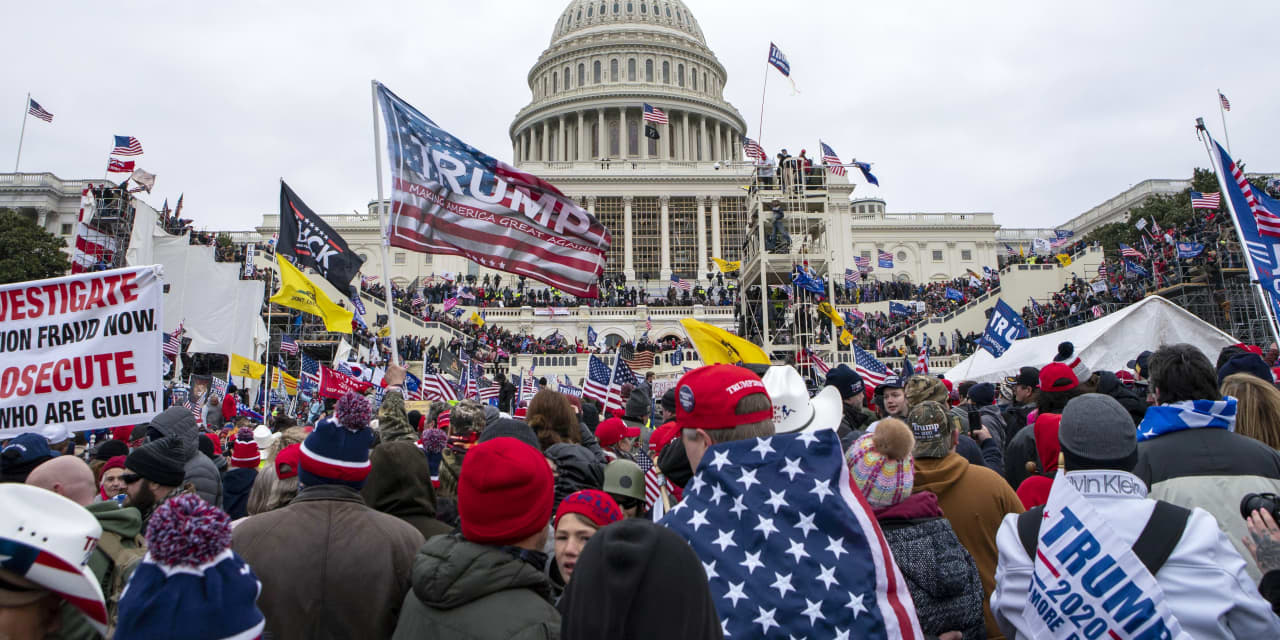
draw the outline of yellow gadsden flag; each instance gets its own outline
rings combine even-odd
[[[722,273],[728,273],[738,271],[741,267],[741,261],[727,261],[713,256],[712,259]]]
[[[260,379],[265,373],[265,365],[253,361],[237,354],[231,354],[228,376],[233,377],[235,376]]]
[[[276,257],[280,272],[281,284],[280,290],[270,298],[270,302],[319,316],[324,319],[327,331],[350,334],[353,312],[343,308],[331,301],[324,292],[300,271],[277,253]]]
[[[1067,253],[1056,254],[1056,258],[1063,267],[1069,267],[1072,263],[1072,259]]]
[[[760,347],[727,331],[706,323],[691,319],[681,319],[681,323],[704,364],[735,364],[740,363],[771,365],[769,357]]]
[[[824,301],[817,305],[817,310],[830,319],[835,327],[843,327],[845,323],[844,319],[840,315],[830,302]]]
[[[468,320],[478,327],[484,327],[485,321],[477,312],[473,312]]]
[[[854,338],[853,334],[849,332],[847,328],[841,330],[839,340],[842,345],[847,346],[852,343]]]

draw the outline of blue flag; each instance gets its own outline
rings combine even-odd
[[[421,382],[418,377],[411,373],[406,373],[406,377],[404,382],[404,386],[407,391],[416,392],[421,388]]]
[[[1243,237],[1246,248],[1250,275],[1272,294],[1273,301],[1280,292],[1280,202],[1248,183],[1241,168],[1232,160],[1224,148],[1214,140],[1215,151],[1214,158],[1220,184],[1232,214]]]
[[[1187,259],[1196,257],[1204,251],[1204,244],[1197,242],[1181,242],[1177,244],[1178,257],[1181,259]]]
[[[997,358],[1003,355],[1015,340],[1027,337],[1029,333],[1020,315],[999,298],[994,308],[979,345]]]
[[[806,290],[819,295],[825,295],[826,292],[821,277],[813,276],[798,267],[792,274],[792,280],[796,287]]]
[[[914,311],[913,307],[906,304],[893,301],[890,301],[889,306],[890,315],[911,315]]]
[[[1139,277],[1148,277],[1149,273],[1146,269],[1130,260],[1125,259],[1124,262],[1126,273]]]
[[[946,287],[945,292],[945,296],[949,299],[954,300],[958,302],[964,302],[964,297],[963,293],[955,289],[950,287]]]
[[[1057,239],[1069,238],[1074,236],[1074,231],[1070,230],[1055,230],[1055,235]]]
[[[596,330],[592,327],[589,326],[587,332],[587,341],[588,345],[595,345],[598,337]]]
[[[879,186],[878,179],[871,172],[871,168],[870,163],[854,161],[853,164],[859,169],[868,183]]]

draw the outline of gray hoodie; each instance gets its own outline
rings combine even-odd
[[[194,418],[190,411],[182,407],[174,406],[157,415],[148,426],[166,437],[174,437],[182,446],[182,456],[186,461],[184,465],[185,474],[184,483],[192,483],[200,497],[211,505],[221,508],[222,500],[222,483],[218,470],[213,461],[200,453],[197,439],[204,436],[200,433]]]

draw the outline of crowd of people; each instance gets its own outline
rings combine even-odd
[[[1280,493],[1280,398],[1274,374],[1280,349],[1234,345],[1217,354],[1216,366],[1194,345],[1172,344],[1138,354],[1123,371],[1091,371],[1065,342],[1042,363],[996,383],[893,376],[874,386],[845,364],[834,368],[813,397],[792,366],[724,365],[699,366],[657,398],[650,379],[626,386],[618,409],[542,387],[526,404],[433,403],[427,412],[405,410],[405,369],[388,366],[381,402],[350,392],[302,423],[282,416],[257,425],[236,413],[234,390],[197,420],[185,406],[170,406],[148,423],[75,435],[52,423],[11,438],[0,448],[0,545],[0,636],[18,638],[434,637],[517,638],[681,637],[842,636],[854,629],[879,629],[877,637],[1035,638],[1047,610],[1033,606],[1038,571],[1032,559],[1045,554],[1063,530],[1086,530],[1094,549],[1050,553],[1056,563],[1134,552],[1141,562],[1103,567],[1094,579],[1156,585],[1125,597],[1152,600],[1142,620],[1194,638],[1259,638],[1280,636],[1280,505],[1272,494]],[[1092,507],[1068,523],[1045,506],[1068,498]],[[23,559],[38,555],[75,571],[51,572]],[[879,552],[886,566],[860,564]],[[812,570],[819,580],[790,581]]]

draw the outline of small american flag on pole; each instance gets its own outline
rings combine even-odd
[[[1221,196],[1220,192],[1204,193],[1193,191],[1190,194],[1192,208],[1217,209],[1221,206]]]
[[[181,336],[184,330],[181,322],[172,334],[168,335],[162,350],[165,355],[172,357],[176,357],[181,351]]]
[[[831,147],[825,143],[820,141],[820,147],[822,155],[822,162],[828,166],[828,170],[834,175],[845,176],[847,173],[840,160],[837,155]]]
[[[657,124],[668,124],[668,117],[661,109],[654,107],[644,102],[643,107],[643,121],[650,122]]]
[[[869,269],[871,266],[869,257],[862,256],[858,256],[854,258],[855,264],[859,269]]]
[[[1100,318],[1104,315],[1104,311],[1100,305],[1094,305],[1091,309],[1092,314],[1094,318]]]
[[[822,358],[810,349],[806,348],[804,352],[807,357],[808,362],[819,372],[824,376],[830,371],[830,365],[825,362]]]
[[[864,381],[868,388],[873,389],[883,383],[888,376],[887,366],[854,343],[853,347],[855,358],[855,371]]]
[[[1099,265],[1097,273],[1098,277],[1105,278],[1108,276],[1108,269],[1107,264],[1104,262]]]
[[[1231,110],[1230,102],[1224,94],[1220,91],[1218,91],[1218,94],[1222,108],[1227,111]]]
[[[28,98],[29,103],[28,114],[36,117],[48,123],[51,123],[53,118],[53,114],[44,109],[39,103],[32,99]]]
[[[861,274],[859,270],[851,269],[846,269],[845,274],[845,282],[849,285],[856,285],[861,279]]]
[[[362,285],[368,286],[378,281],[378,276],[368,276],[362,275],[361,278]]]
[[[298,354],[299,350],[297,343],[293,337],[288,335],[282,337],[280,344],[280,351],[283,353]]]
[[[1141,252],[1123,243],[1119,243],[1121,256],[1128,258],[1141,258],[1145,259],[1146,256]]]
[[[116,135],[114,138],[114,147],[109,154],[113,155],[128,156],[137,156],[143,154],[142,147],[138,139],[131,136],[122,136]]]
[[[756,141],[744,136],[742,140],[744,154],[748,158],[762,163],[767,162],[767,155],[762,147]]]
[[[692,283],[673,274],[671,276],[671,284],[682,291],[691,291],[693,287]]]

